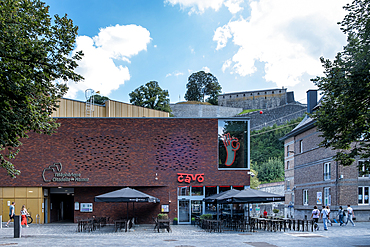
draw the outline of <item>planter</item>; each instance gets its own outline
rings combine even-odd
[[[173,220],[173,225],[178,225],[178,221],[177,220]]]

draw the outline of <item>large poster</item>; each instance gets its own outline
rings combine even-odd
[[[219,169],[249,169],[249,141],[248,120],[244,119],[239,120],[231,119],[220,119],[218,122],[218,134],[219,156]]]

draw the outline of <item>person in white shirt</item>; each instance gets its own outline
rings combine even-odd
[[[354,212],[352,208],[351,209],[350,205],[348,205],[347,210],[347,220],[345,224],[346,226],[349,220],[352,224],[352,226],[356,226],[355,225],[353,221]]]
[[[317,223],[318,223],[318,220],[320,216],[320,210],[316,207],[318,206],[314,206],[314,208],[312,212],[311,219],[313,219],[315,230],[319,230],[319,227]]]
[[[321,217],[323,220],[324,230],[328,230],[327,227],[328,212],[326,208],[324,207],[326,206],[322,206]]]
[[[330,218],[330,210],[329,206],[326,206],[327,212],[328,210],[328,215],[327,219],[328,223],[332,226],[332,222]]]

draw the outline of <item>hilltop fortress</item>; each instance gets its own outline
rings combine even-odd
[[[288,104],[296,103],[294,99],[294,92],[287,92],[287,89],[281,88],[283,89],[271,89],[251,91],[238,92],[222,94],[218,95],[218,105],[220,106],[237,108],[250,109],[269,109],[274,108]]]

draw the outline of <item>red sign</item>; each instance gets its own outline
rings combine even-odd
[[[199,181],[197,182],[202,183],[204,180],[204,173],[200,174],[194,174],[196,175],[184,173],[177,173],[178,177],[178,182],[180,183],[184,182],[189,183],[192,181]]]

